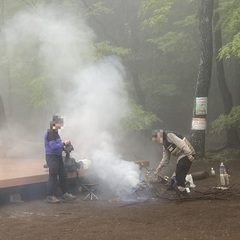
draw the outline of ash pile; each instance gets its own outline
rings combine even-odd
[[[136,186],[129,189],[122,189],[118,192],[117,196],[119,196],[114,200],[128,203],[155,202],[159,200],[159,186],[161,189],[161,185],[165,191],[169,178],[166,176],[164,177],[160,175],[156,175],[153,170],[146,170],[148,171],[143,173],[139,182]]]

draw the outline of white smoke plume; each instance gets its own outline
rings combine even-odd
[[[118,59],[114,57],[110,57],[91,65],[78,73],[75,79],[79,84],[77,89],[69,96],[68,111],[67,115],[69,120],[65,129],[69,136],[73,140],[76,150],[93,161],[93,166],[96,174],[107,183],[111,190],[136,186],[139,181],[139,170],[137,164],[123,160],[117,151],[119,149],[116,147],[118,140],[122,137],[121,130],[122,132],[121,123],[122,119],[127,116],[129,110],[127,103],[127,95],[124,84],[124,70],[122,65]],[[81,154],[74,154],[79,156]]]
[[[70,139],[75,147],[74,158],[79,158],[84,156],[92,160],[92,165],[95,170],[96,175],[102,179],[114,191],[121,188],[130,188],[135,186],[139,181],[139,170],[138,165],[122,159],[118,146],[118,141],[122,136],[121,120],[127,116],[129,110],[127,103],[128,99],[124,81],[125,74],[123,65],[117,57],[110,57],[100,60],[95,60],[93,52],[93,43],[96,37],[92,29],[89,28],[83,18],[79,19],[66,13],[65,9],[53,8],[50,5],[39,7],[37,13],[33,11],[23,12],[18,13],[12,20],[8,22],[5,32],[7,47],[7,53],[10,59],[14,59],[20,47],[23,51],[17,55],[23,63],[37,58],[40,63],[41,68],[33,71],[37,72],[40,71],[52,81],[49,85],[53,96],[60,107],[55,109],[56,104],[49,105],[46,112],[54,114],[57,112],[63,116],[65,121],[65,126],[61,134],[62,138]],[[47,129],[52,116],[49,114],[43,117]],[[42,140],[42,136],[36,138]]]

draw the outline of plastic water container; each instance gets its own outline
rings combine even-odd
[[[214,176],[215,176],[216,173],[215,172],[214,168],[212,166],[211,168],[211,175]]]
[[[223,163],[222,164],[221,162],[219,171],[220,175],[220,182],[221,186],[228,186],[229,184],[229,177],[225,167]]]

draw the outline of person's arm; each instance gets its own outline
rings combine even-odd
[[[169,141],[175,144],[178,148],[182,150],[184,154],[188,157],[190,161],[193,161],[194,159],[195,158],[191,155],[193,154],[192,151],[183,139],[179,138],[176,134],[172,133],[168,133],[167,136]]]
[[[57,139],[55,140],[49,141],[49,145],[51,148],[52,149],[58,149],[63,148],[64,145],[62,141],[60,140],[62,139]]]
[[[170,153],[163,145],[163,156],[158,166],[155,171],[157,173],[159,172],[165,167],[169,164],[170,158]]]

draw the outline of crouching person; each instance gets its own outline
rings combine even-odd
[[[64,165],[62,156],[63,148],[65,144],[69,144],[70,141],[61,142],[62,141],[57,131],[63,126],[63,119],[57,116],[53,116],[53,118],[50,123],[50,127],[44,135],[44,140],[46,159],[49,170],[49,176],[47,186],[47,196],[44,202],[51,203],[60,203],[60,200],[56,196],[58,180],[59,179],[60,186],[63,196],[62,194],[63,201],[71,201],[77,198],[68,192],[66,180],[66,173]]]
[[[152,136],[152,140],[157,143],[163,145],[163,155],[161,160],[155,172],[156,174],[169,164],[171,156],[175,156],[177,159],[176,172],[175,170],[177,188],[178,192],[183,196],[187,194],[186,190],[185,181],[186,176],[188,173],[190,169],[192,162],[194,159],[195,152],[192,146],[187,139],[179,134],[173,132],[169,132],[162,130],[154,130]]]

